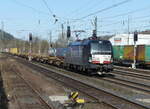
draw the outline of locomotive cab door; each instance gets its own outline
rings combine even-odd
[[[84,65],[88,65],[89,61],[89,57],[91,56],[90,49],[90,44],[86,45],[84,45],[83,48],[83,61]]]

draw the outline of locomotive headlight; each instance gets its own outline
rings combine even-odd
[[[92,62],[92,57],[89,57],[89,62]]]
[[[92,55],[90,54],[89,58],[89,62],[92,62]]]
[[[111,64],[113,62],[113,58],[111,58],[110,62],[111,60]]]

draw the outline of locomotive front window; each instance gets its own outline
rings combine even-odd
[[[91,54],[103,54],[101,53],[106,54],[110,54],[111,52],[111,46],[110,42],[106,42],[101,41],[97,42],[92,42],[91,45]]]

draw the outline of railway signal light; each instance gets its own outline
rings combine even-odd
[[[138,32],[136,30],[134,33],[134,58],[132,66],[133,69],[136,69],[136,51],[137,47],[136,46],[136,42],[138,39]]]
[[[71,33],[70,26],[67,26],[67,38],[70,38],[71,37]]]
[[[32,33],[29,33],[29,41],[32,42]]]
[[[92,37],[97,37],[96,30],[93,30],[93,34]]]
[[[32,59],[32,55],[31,57],[32,53],[32,33],[29,33],[29,40],[30,44],[29,57],[28,58],[30,62]]]
[[[134,42],[138,41],[138,32],[136,30],[134,33]]]

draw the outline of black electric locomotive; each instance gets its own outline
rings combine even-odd
[[[112,50],[112,46],[110,42],[111,41],[106,40],[102,40],[94,39],[90,38],[92,39],[87,39],[79,41],[77,41],[73,42],[68,45],[65,57],[64,62],[65,67],[72,69],[80,70],[83,71],[87,71],[89,73],[94,73],[103,74],[112,71],[113,69],[112,60],[113,62]]]

